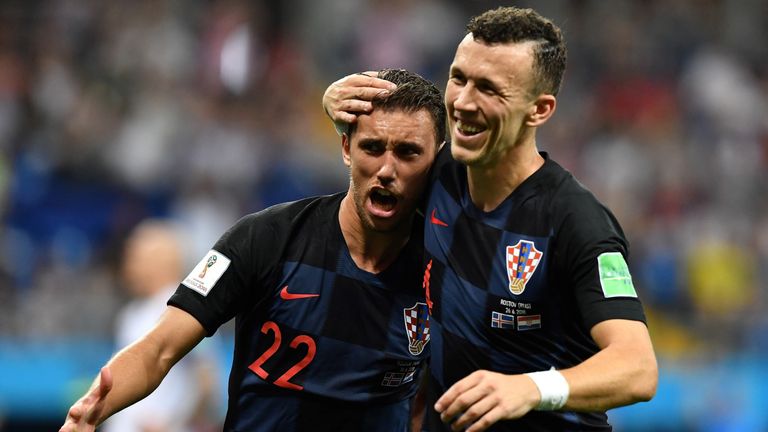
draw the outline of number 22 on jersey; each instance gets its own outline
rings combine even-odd
[[[303,386],[290,382],[289,380],[311,363],[316,353],[316,343],[309,335],[298,335],[292,339],[289,345],[290,349],[298,349],[300,345],[306,345],[307,349],[306,355],[283,374],[272,383],[280,387],[295,390],[303,390]],[[252,371],[264,380],[268,379],[269,373],[261,366],[280,349],[282,342],[282,334],[278,325],[272,321],[267,321],[262,325],[261,332],[266,335],[271,332],[274,336],[274,340],[267,350],[248,367]]]

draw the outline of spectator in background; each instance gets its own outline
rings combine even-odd
[[[218,415],[217,366],[214,355],[210,350],[210,340],[200,345],[173,368],[159,387],[147,398],[116,414],[105,423],[105,432],[177,432],[211,430],[221,429]],[[158,220],[146,220],[137,226],[127,240],[121,269],[125,287],[134,298],[119,313],[116,323],[116,346],[121,349],[138,339],[152,328],[166,307],[166,303],[175,291],[182,276],[183,261],[181,243],[170,223]]]

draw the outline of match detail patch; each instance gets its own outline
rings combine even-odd
[[[219,252],[211,249],[193,269],[189,275],[183,280],[182,284],[204,296],[206,296],[226,270],[232,261]]]
[[[637,297],[637,296],[627,264],[621,253],[617,252],[608,252],[598,255],[598,263],[600,282],[605,298],[620,297]]]

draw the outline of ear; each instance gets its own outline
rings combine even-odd
[[[536,127],[543,125],[554,113],[556,108],[556,98],[554,95],[546,94],[540,94],[534,102],[525,125]]]
[[[351,160],[350,151],[351,141],[347,133],[341,135],[342,141],[342,156],[344,164],[348,167],[352,166],[351,165]]]

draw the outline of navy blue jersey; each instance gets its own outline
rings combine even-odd
[[[546,162],[494,210],[487,213],[476,208],[469,197],[466,167],[450,159],[449,149],[443,149],[439,157],[431,192],[425,211],[425,267],[424,282],[431,311],[432,339],[431,382],[428,406],[455,382],[480,369],[512,374],[573,367],[599,351],[589,332],[594,325],[604,320],[616,318],[645,321],[642,307],[636,296],[626,264],[627,242],[615,217],[569,173],[543,153]],[[605,413],[545,412],[533,411],[520,420],[497,423],[490,431],[545,431],[610,430]],[[428,420],[430,431],[446,430],[433,409]]]
[[[422,223],[417,221],[411,238],[395,262],[379,275],[360,270],[351,258],[338,222],[339,207],[345,193],[279,205],[243,218],[223,236],[177,290],[168,303],[191,313],[211,335],[224,323],[235,317],[235,350],[229,385],[229,402],[225,431],[407,431],[410,417],[410,400],[416,391],[421,370],[428,355],[429,323],[422,284]]]

